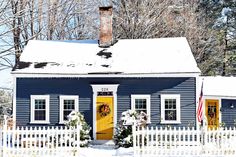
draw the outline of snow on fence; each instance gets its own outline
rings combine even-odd
[[[229,155],[236,156],[236,149],[235,145],[236,137],[236,128],[231,128],[227,129],[227,128],[215,130],[207,130],[191,128],[170,128],[164,127],[166,128],[158,127],[137,127],[133,126],[133,132],[134,152],[135,156],[142,156],[146,155],[151,156],[193,156],[225,155],[223,156]]]
[[[19,127],[10,129],[10,128],[5,127],[1,130],[0,135],[0,142],[2,149],[1,153],[3,157],[14,156],[14,157],[27,156],[45,156],[43,155],[50,156],[76,156],[78,153],[80,145],[79,146],[80,132],[79,127],[73,129],[68,127],[62,126],[64,127]]]

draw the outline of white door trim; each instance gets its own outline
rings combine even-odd
[[[96,115],[97,117],[96,112],[96,103],[97,93],[103,91],[112,91],[113,93],[114,103],[113,101],[114,107],[114,123],[113,136],[115,132],[115,127],[117,123],[117,91],[119,84],[91,84],[93,91],[93,137],[95,141],[96,139]]]

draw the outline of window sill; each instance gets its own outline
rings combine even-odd
[[[30,122],[30,124],[50,124],[50,122],[44,121],[34,121]]]
[[[64,125],[69,122],[67,121],[61,121],[63,122],[59,122],[58,124]]]
[[[159,123],[164,124],[181,124],[181,122],[179,121],[162,121]]]

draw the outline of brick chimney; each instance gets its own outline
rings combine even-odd
[[[112,33],[112,6],[109,6],[105,7],[99,7],[100,21],[100,27],[99,42],[99,46],[102,47],[107,47],[111,46],[113,40]]]

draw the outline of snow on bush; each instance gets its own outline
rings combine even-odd
[[[124,111],[121,115],[121,117],[117,126],[116,129],[114,137],[114,141],[117,147],[125,147],[125,148],[133,146],[132,128],[133,123],[134,124],[137,126],[145,126],[147,122],[147,114],[144,112],[137,113],[136,111],[130,110],[126,110],[128,111]]]
[[[91,140],[90,134],[91,128],[86,122],[84,118],[83,114],[80,114],[82,113],[76,111],[72,111],[67,117],[68,118],[68,122],[65,124],[70,127],[75,128],[78,126],[80,126],[81,130],[80,128],[80,146],[83,147],[88,146],[88,145]]]

